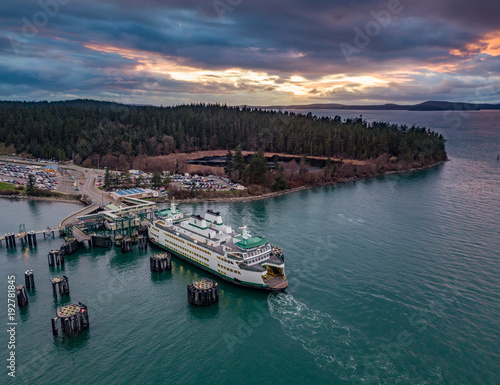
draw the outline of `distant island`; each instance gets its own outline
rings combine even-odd
[[[140,106],[90,100],[71,100],[58,102],[0,102],[0,154],[7,155],[14,153],[22,156],[57,160],[63,163],[71,159],[76,165],[127,172],[132,169],[158,173],[164,172],[226,175],[230,181],[246,186],[246,190],[227,193],[233,196],[261,195],[306,186],[313,186],[396,172],[430,167],[446,160],[445,139],[440,134],[422,127],[391,124],[386,122],[366,122],[361,118],[343,119],[339,116],[323,117],[255,108],[230,106],[215,104],[195,104],[170,107]],[[195,160],[209,156],[223,157],[219,166],[205,165]],[[215,193],[191,191],[189,197],[212,198]],[[187,197],[185,192],[170,191],[180,198]]]
[[[275,109],[306,109],[310,110],[319,109],[348,110],[394,110],[417,111],[451,111],[455,110],[459,111],[468,110],[500,110],[500,104],[489,104],[483,103],[479,104],[462,102],[432,101],[427,101],[422,103],[411,105],[388,104],[378,105],[356,105],[334,104],[319,104],[297,105],[286,105],[262,107],[260,108]]]

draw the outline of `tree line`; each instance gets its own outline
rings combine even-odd
[[[17,153],[27,152],[36,157],[61,160],[74,159],[75,163],[80,163],[91,156],[99,156],[103,161],[101,166],[107,166],[105,156],[111,155],[129,160],[134,157],[143,155],[150,156],[167,155],[173,152],[184,152],[205,150],[234,149],[239,145],[242,150],[284,153],[299,155],[357,159],[371,159],[387,154],[400,160],[417,161],[428,164],[446,159],[445,140],[442,135],[422,127],[411,127],[383,122],[368,123],[361,118],[342,119],[338,116],[331,118],[277,111],[212,104],[195,104],[170,107],[136,106],[88,100],[76,100],[65,102],[0,102],[0,141],[7,146],[14,145]]]

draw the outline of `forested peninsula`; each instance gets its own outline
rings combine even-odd
[[[266,178],[259,178],[258,182],[272,189],[278,176],[286,181],[279,189],[308,184],[317,184],[351,178],[382,174],[388,171],[399,171],[426,167],[446,160],[445,141],[442,135],[422,127],[399,125],[382,122],[368,123],[361,118],[343,119],[339,116],[328,118],[305,114],[212,104],[197,104],[163,107],[127,105],[89,100],[73,100],[60,102],[0,102],[0,143],[6,148],[13,148],[16,153],[63,161],[70,160],[88,167],[107,167],[112,170],[145,169],[144,171],[174,171],[187,165],[169,161],[173,155],[207,151],[239,151],[262,154],[286,154],[300,156],[304,165],[311,158],[325,159],[325,167],[319,172],[308,172],[307,167],[293,171],[284,164],[268,169]],[[231,167],[225,167],[232,179],[248,184],[256,183],[251,172],[245,172],[245,165],[238,165],[238,173]]]

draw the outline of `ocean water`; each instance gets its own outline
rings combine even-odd
[[[37,248],[0,249],[1,295],[7,298],[7,275],[15,274],[19,285],[24,282],[23,271],[34,269],[36,286],[27,308],[17,309],[16,378],[12,383],[41,384],[65,383],[122,384],[452,384],[500,384],[500,161],[500,111],[452,112],[358,111],[313,111],[317,114],[346,117],[363,115],[365,119],[426,126],[445,135],[450,162],[428,170],[369,179],[297,192],[272,199],[245,203],[205,203],[181,205],[183,209],[202,214],[208,207],[221,212],[225,221],[237,227],[245,217],[252,233],[263,234],[285,251],[289,287],[284,293],[274,294],[241,288],[220,281],[220,303],[211,308],[193,308],[187,304],[186,285],[208,273],[174,258],[172,272],[159,275],[150,273],[148,257],[155,249],[122,254],[118,249],[83,249],[68,257],[63,269],[48,268],[46,252],[61,245],[62,238],[39,240]],[[78,207],[70,204],[0,200],[0,233],[14,232],[22,222],[28,231],[58,224],[60,219]],[[76,338],[52,337],[50,322],[58,305],[81,301],[89,307],[90,329]],[[71,296],[62,301],[53,299],[49,278],[63,274],[69,277]],[[6,332],[0,336],[1,357],[8,356]],[[7,324],[7,308],[5,299],[0,307],[0,321]],[[8,383],[7,370],[4,366],[0,383]]]

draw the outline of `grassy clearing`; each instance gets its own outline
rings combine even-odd
[[[16,187],[19,185],[4,182],[0,182],[0,191],[5,191],[16,190]]]

